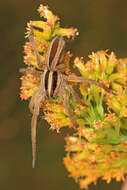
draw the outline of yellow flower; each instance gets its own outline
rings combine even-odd
[[[47,6],[43,6],[42,3],[38,9],[39,14],[40,12],[40,17],[45,17],[43,18],[47,19],[47,24],[48,22],[49,26],[53,28],[54,27],[56,23],[59,19],[57,16],[53,15],[53,13],[49,10]]]

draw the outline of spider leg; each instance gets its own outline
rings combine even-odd
[[[62,73],[64,73],[66,71],[66,67],[65,64],[60,64],[58,65],[57,65],[55,69],[57,70],[55,71],[58,71]]]
[[[41,74],[37,72],[37,71],[32,69],[28,67],[29,68],[20,68],[19,71],[20,73],[27,74],[29,73],[33,75],[37,78],[41,78],[40,77]]]
[[[31,45],[35,54],[37,61],[38,66],[41,67],[42,67],[42,64],[38,50],[37,50],[34,38],[33,27],[31,23],[30,26],[30,32],[28,37]]]
[[[127,188],[127,175],[124,182],[122,185],[121,190],[126,190]]]
[[[67,88],[71,93],[74,99],[80,104],[86,107],[88,107],[88,105],[83,102],[77,93],[72,87],[72,86],[67,85]]]
[[[34,113],[33,114],[31,124],[31,134],[32,148],[32,167],[34,168],[35,167],[36,153],[36,131],[37,119],[38,115]]]
[[[34,108],[36,104],[38,97],[38,95],[42,93],[41,87],[40,87],[36,90],[35,91],[32,96],[29,104],[29,108],[31,113],[34,113]]]
[[[94,84],[102,88],[110,94],[117,95],[117,93],[111,90],[105,86],[103,84],[92,79],[81,77],[77,76],[71,77],[73,76],[67,76],[69,77],[65,77],[65,80],[70,82],[74,82],[79,83],[77,82],[81,83],[85,82]]]
[[[33,157],[32,161],[32,165],[33,169],[35,167],[36,153],[36,133],[37,119],[39,114],[40,104],[41,101],[44,101],[45,97],[43,92],[42,91],[40,87],[38,90],[36,90],[31,99],[29,106],[30,110],[32,113],[33,114],[31,124],[31,132],[32,148],[32,157]]]
[[[63,93],[64,101],[65,110],[66,109],[70,118],[73,125],[77,128],[78,128],[78,124],[75,118],[72,110],[70,106],[69,99],[69,97],[66,91],[64,89]]]

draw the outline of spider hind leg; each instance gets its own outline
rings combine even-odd
[[[36,90],[33,95],[30,101],[29,107],[32,114],[33,114],[31,124],[31,133],[32,149],[32,155],[33,159],[32,161],[32,165],[33,169],[35,167],[36,155],[36,133],[37,121],[39,114],[40,106],[40,102],[45,100],[45,98],[44,94],[39,86],[39,89]]]
[[[74,116],[74,114],[71,108],[69,100],[69,97],[66,91],[64,90],[63,94],[64,98],[64,103],[65,109],[66,109],[71,121],[74,127],[75,126],[77,129],[79,126]]]

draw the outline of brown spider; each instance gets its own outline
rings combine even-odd
[[[108,92],[108,93],[116,95],[115,92],[110,91],[109,89],[102,84],[94,80],[78,76],[69,76],[65,75],[65,71],[66,69],[65,64],[62,63],[64,54],[63,52],[65,44],[65,42],[62,36],[55,36],[51,42],[48,48],[46,58],[46,65],[43,73],[40,77],[41,81],[39,86],[37,90],[34,93],[30,101],[29,106],[30,110],[33,115],[32,118],[31,126],[31,130],[32,136],[31,134],[32,142],[32,155],[33,159],[32,161],[32,165],[33,169],[35,167],[36,153],[36,129],[38,114],[39,116],[40,103],[45,101],[45,99],[51,99],[55,98],[59,95],[63,97],[64,101],[64,105],[74,127],[78,128],[78,125],[73,113],[73,112],[70,106],[68,93],[66,92],[69,91],[72,95],[72,96],[77,102],[78,103],[86,106],[86,104],[82,101],[78,95],[74,90],[71,85],[68,84],[68,82],[82,83],[85,82],[94,84],[99,86]],[[37,50],[34,39],[33,28],[32,23],[30,26],[30,32],[28,37],[31,45],[35,54],[38,66],[42,69],[42,64],[39,53]]]

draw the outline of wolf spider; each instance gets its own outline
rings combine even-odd
[[[86,78],[79,76],[67,76],[65,73],[66,68],[65,64],[62,63],[63,59],[64,53],[63,51],[65,46],[65,42],[62,36],[58,35],[60,36],[55,36],[52,40],[48,48],[46,58],[46,65],[43,73],[40,77],[41,82],[37,90],[34,92],[29,104],[29,108],[32,114],[33,114],[31,124],[31,126],[32,152],[33,161],[32,159],[32,165],[33,169],[35,167],[36,153],[36,129],[38,114],[39,116],[40,103],[45,101],[45,99],[52,99],[57,98],[58,94],[63,97],[64,101],[64,105],[67,112],[69,116],[73,126],[77,128],[78,124],[75,118],[69,102],[69,97],[67,92],[68,92],[73,95],[72,96],[77,102],[78,103],[86,106],[86,105],[80,98],[76,92],[68,82],[81,83],[91,83],[96,85],[102,88],[108,92],[108,93],[116,95],[115,92],[112,91],[106,87],[102,84],[94,80],[87,78]],[[39,67],[42,68],[42,64],[39,53],[38,51],[35,43],[32,23],[30,26],[30,32],[28,37],[33,50]]]

